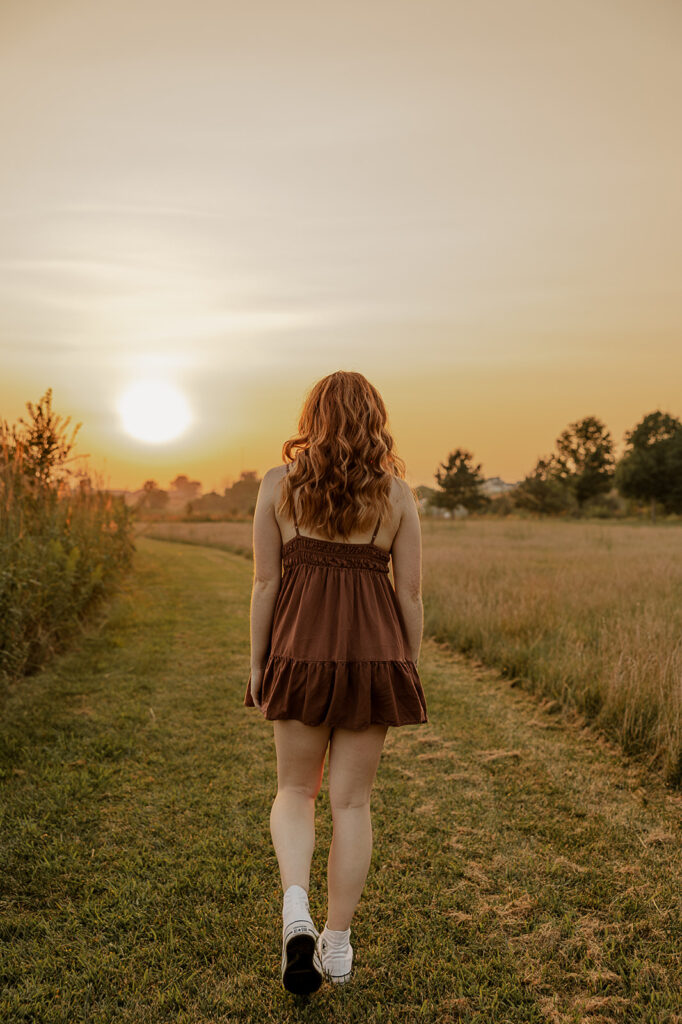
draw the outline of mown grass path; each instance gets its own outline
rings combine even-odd
[[[281,923],[279,878],[267,820],[276,785],[271,726],[241,704],[248,674],[248,611],[252,563],[228,552],[141,538],[132,575],[103,625],[39,676],[22,681],[4,699],[1,757],[3,870],[0,885],[0,1021],[58,1022],[357,1022],[463,1021],[490,1024],[632,1021],[680,1024],[680,830],[682,798],[590,734],[543,710],[534,698],[428,640],[423,645],[420,666],[431,723],[390,730],[373,794],[374,852],[367,887],[353,923],[355,980],[343,990],[325,986],[308,1001],[286,994],[280,983]],[[331,828],[325,781],[318,803],[318,845],[312,870],[311,909],[320,927],[325,918],[324,875]]]

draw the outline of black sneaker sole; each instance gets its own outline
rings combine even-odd
[[[323,977],[313,965],[313,955],[315,951],[315,939],[310,934],[299,934],[291,937],[286,945],[286,964],[282,976],[283,986],[289,991],[295,994],[306,994],[314,992],[320,987]]]

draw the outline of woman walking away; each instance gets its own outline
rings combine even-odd
[[[352,968],[351,921],[365,884],[372,852],[370,796],[388,727],[427,722],[426,703],[417,667],[423,629],[421,589],[421,531],[414,493],[404,478],[404,463],[394,452],[384,404],[376,388],[359,372],[336,371],[317,382],[307,396],[298,425],[299,434],[283,444],[284,465],[269,469],[261,482],[253,524],[254,578],[251,605],[251,671],[244,702],[272,720],[277,761],[278,790],[271,809],[270,827],[283,887],[282,982],[293,993],[315,992],[325,976],[335,984],[348,981]],[[310,917],[308,894],[315,835],[315,799],[321,787],[326,751],[333,834],[328,860],[328,910],[321,934]],[[393,586],[388,576],[392,559]]]

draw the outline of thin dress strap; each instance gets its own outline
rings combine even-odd
[[[374,544],[374,540],[378,530],[380,524],[381,518],[381,516],[379,516],[370,543],[372,545]]]
[[[295,504],[295,500],[292,492],[292,503],[293,509],[294,523],[297,535],[300,536],[296,515]],[[289,472],[289,468],[290,464],[287,462],[287,473]]]

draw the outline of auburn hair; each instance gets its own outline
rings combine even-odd
[[[359,532],[373,528],[379,515],[381,519],[390,509],[389,496],[393,477],[405,478],[405,462],[394,452],[394,441],[388,429],[386,407],[377,389],[360,372],[336,371],[317,381],[306,395],[298,423],[298,434],[283,443],[282,456],[291,466],[283,481],[282,496],[276,511],[290,519],[294,518],[294,490],[299,489],[297,523],[333,538],[338,535],[347,538],[355,529]]]

